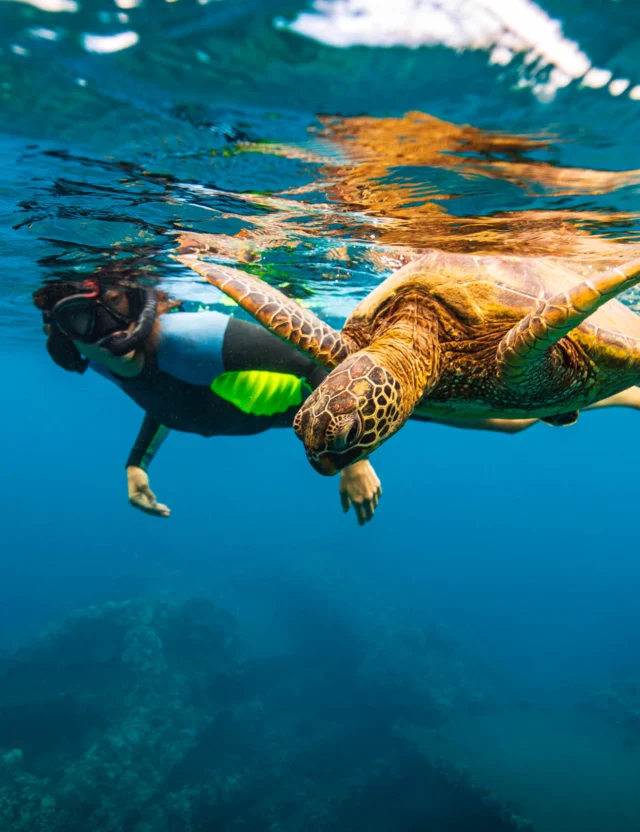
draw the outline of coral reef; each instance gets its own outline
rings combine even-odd
[[[373,652],[339,617],[313,616],[312,604],[306,603],[308,628],[291,654],[249,658],[241,643],[232,617],[204,598],[180,602],[153,600],[112,603],[83,611],[33,645],[0,659],[0,829],[4,832],[279,832],[419,831],[509,832],[530,827],[506,806],[482,792],[450,766],[432,764],[393,731],[394,719],[411,716],[437,722],[468,699],[464,687],[476,689],[456,666],[445,643],[423,633],[413,640],[405,638],[397,672],[392,675],[391,642],[378,644]],[[406,699],[398,691],[414,655],[413,672],[422,680]],[[425,708],[408,706],[424,695]]]

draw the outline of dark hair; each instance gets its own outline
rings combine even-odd
[[[49,329],[47,343],[47,351],[55,363],[62,368],[68,371],[84,373],[89,364],[89,360],[83,357],[71,339],[66,336],[55,327],[51,325]],[[33,304],[42,311],[46,323],[48,314],[59,301],[66,297],[86,291],[86,287],[82,281],[56,281],[45,284],[33,293]],[[157,317],[172,308],[179,305],[163,292],[157,292],[159,303]],[[140,288],[138,284],[125,281],[108,281],[108,287],[125,291],[135,288]],[[151,341],[154,333],[150,337],[151,344],[155,344],[155,340]]]
[[[83,356],[81,354],[73,342],[54,327],[51,327],[47,340],[46,348],[49,354],[55,363],[62,368],[68,371],[77,372],[81,374],[85,372],[89,364],[89,360]]]
[[[66,370],[84,374],[90,361],[82,356],[72,341],[53,326],[49,326],[48,336],[46,345],[48,353],[56,364]],[[82,290],[82,283],[78,281],[59,281],[46,284],[34,292],[33,297],[34,305],[43,312],[43,317],[46,323],[47,315],[57,302],[68,296],[76,294]]]
[[[33,293],[33,301],[35,306],[45,313],[50,311],[57,302],[68,296],[79,293],[83,291],[83,283],[80,281],[58,281],[45,284]]]

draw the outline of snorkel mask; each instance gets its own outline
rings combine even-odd
[[[126,294],[129,308],[126,314],[116,308],[115,304],[108,299],[107,293],[96,280],[86,280],[78,288],[78,292],[63,298],[54,304],[52,308],[43,315],[45,323],[50,325],[67,339],[97,346],[108,351],[115,356],[122,356],[136,349],[150,335],[157,313],[157,293],[151,288],[129,288],[121,290]],[[133,329],[128,331],[133,323]]]

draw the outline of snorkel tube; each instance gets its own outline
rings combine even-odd
[[[155,289],[123,285],[119,287],[128,294],[129,308],[127,314],[120,311],[103,298],[100,286],[95,279],[47,285],[34,292],[34,305],[41,310],[47,336],[47,349],[54,362],[66,370],[83,373],[90,362],[78,351],[75,341],[100,347],[120,358],[136,350],[151,335],[158,311],[158,297]],[[78,332],[74,331],[74,310],[80,315]],[[59,317],[70,304],[71,317],[67,320]],[[84,301],[93,308],[88,312],[81,307]],[[101,329],[102,337],[96,337]]]
[[[137,318],[137,323],[130,333],[119,331],[106,336],[95,344],[115,356],[121,357],[137,349],[150,335],[156,319],[158,305],[158,301],[155,289],[151,288],[139,289],[141,296],[141,310]]]

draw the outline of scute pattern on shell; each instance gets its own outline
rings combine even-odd
[[[481,256],[430,251],[383,281],[352,311],[341,334],[255,276],[216,264],[204,263],[189,255],[179,258],[233,298],[260,323],[334,372],[305,401],[294,422],[311,460],[324,454],[327,472],[334,456],[342,467],[374,449],[399,428],[418,403],[421,415],[493,418],[552,417],[573,412],[640,382],[640,317],[615,299],[619,293],[640,282],[640,258],[596,272],[587,265],[548,258]]]
[[[178,260],[191,268],[234,300],[266,328],[328,368],[335,367],[352,352],[352,346],[347,339],[311,312],[292,302],[278,290],[250,274],[216,263],[199,260],[192,254],[182,254]]]

